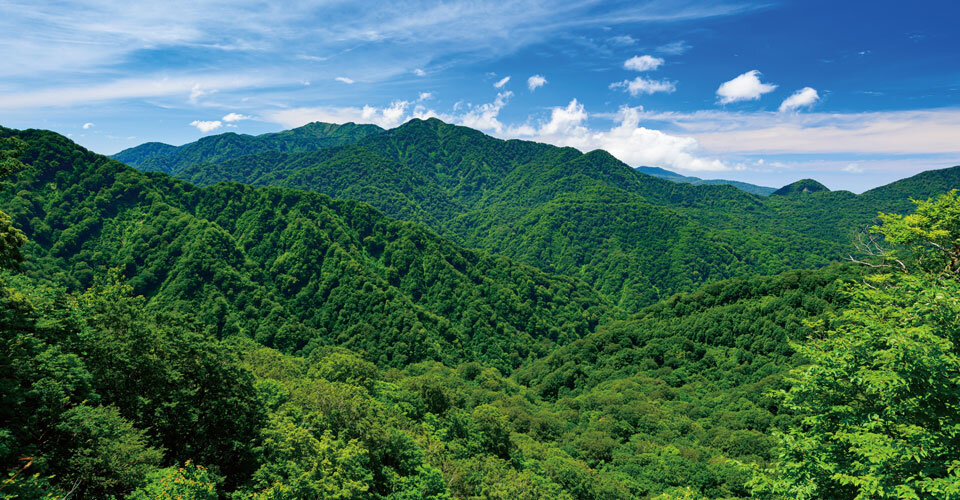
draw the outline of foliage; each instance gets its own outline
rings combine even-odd
[[[899,271],[866,276],[851,265],[827,265],[844,245],[837,236],[872,206],[901,206],[886,195],[814,192],[761,199],[728,186],[695,186],[644,177],[603,152],[590,153],[519,141],[502,141],[430,119],[385,132],[315,125],[274,136],[229,136],[181,148],[154,144],[128,153],[153,163],[207,161],[176,166],[201,182],[243,180],[263,188],[228,182],[199,187],[157,172],[144,173],[85,150],[50,132],[0,130],[0,140],[19,145],[9,157],[29,167],[4,184],[0,204],[10,221],[0,220],[0,281],[0,461],[9,478],[0,489],[3,498],[358,498],[391,499],[507,498],[608,499],[626,498],[873,497],[953,498],[957,493],[957,282],[951,276],[957,238],[957,193],[920,204],[913,216],[882,215],[878,230],[905,264]],[[417,224],[390,219],[363,202],[339,201],[292,186],[363,199],[483,250],[468,250]],[[888,193],[920,192],[950,184],[951,172],[891,186]],[[568,276],[558,276],[486,251],[490,249]],[[764,276],[794,267],[819,268]]]
[[[82,150],[49,132],[23,132],[31,146],[23,155],[35,168],[17,180],[15,188],[0,194],[0,201],[29,238],[27,275],[64,284],[73,292],[92,286],[94,276],[119,267],[136,294],[143,294],[148,310],[188,317],[206,333],[221,339],[239,334],[288,352],[308,352],[322,346],[341,345],[384,367],[433,359],[455,364],[465,360],[481,360],[508,372],[528,358],[544,354],[553,344],[581,337],[603,320],[607,302],[582,281],[548,274],[500,257],[459,247],[418,226],[386,218],[365,204],[332,200],[322,195],[279,188],[254,189],[234,184],[220,184],[203,189],[156,174],[148,175]]]
[[[914,216],[880,215],[884,225],[874,228],[890,242],[905,245],[922,269],[916,274],[880,274],[868,277],[864,284],[850,287],[851,306],[830,320],[831,324],[814,323],[818,334],[799,349],[810,364],[792,372],[790,389],[779,393],[784,406],[800,415],[801,421],[780,435],[778,463],[754,481],[758,492],[790,498],[960,498],[960,390],[960,350],[956,331],[960,320],[960,285],[954,278],[951,250],[960,235],[957,224],[959,202],[955,191],[919,204]]]
[[[312,190],[338,198],[365,201],[391,217],[425,224],[443,236],[469,248],[481,248],[548,271],[582,279],[630,313],[680,291],[692,291],[702,284],[740,276],[776,274],[791,269],[820,267],[849,254],[852,231],[871,223],[879,210],[907,211],[903,203],[908,196],[928,196],[956,187],[959,168],[927,173],[857,196],[847,192],[830,192],[817,182],[807,179],[778,190],[785,196],[757,197],[730,186],[707,183],[685,184],[643,174],[600,150],[584,154],[575,150],[516,140],[502,141],[473,130],[430,120],[413,120],[397,128],[365,136],[345,146],[298,153],[269,151],[218,162],[197,163],[176,174],[201,186],[229,180],[258,186],[273,185]]]
[[[369,135],[378,133],[383,130],[374,125],[361,125],[350,123],[339,125],[314,122],[292,130],[255,136],[232,133],[228,133],[205,137],[194,143],[176,147],[160,143],[148,143],[122,151],[113,156],[117,160],[140,168],[146,171],[157,171],[174,174],[193,164],[207,162],[218,162],[265,151],[295,152],[312,151],[317,149],[353,143]]]
[[[873,231],[883,234],[887,242],[906,248],[918,267],[925,272],[944,278],[956,278],[960,273],[960,197],[956,189],[937,198],[922,202],[917,202],[916,212],[908,215],[880,213],[879,217],[883,226],[874,226]]]
[[[219,497],[217,491],[217,481],[206,468],[188,461],[182,466],[162,469],[149,473],[144,486],[132,492],[127,498],[131,500],[215,500]]]

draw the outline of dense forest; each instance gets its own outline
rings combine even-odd
[[[264,144],[258,153],[250,147],[231,147],[235,133],[208,137],[177,150],[205,152],[164,156],[181,167],[170,173],[200,186],[230,181],[257,186],[273,185],[311,190],[337,198],[365,201],[390,217],[424,224],[440,235],[465,247],[483,249],[547,271],[582,279],[629,313],[680,291],[692,291],[705,283],[736,277],[768,275],[790,270],[819,267],[850,255],[855,232],[874,223],[878,212],[910,211],[909,198],[925,199],[960,185],[960,168],[932,171],[858,195],[847,192],[831,192],[804,181],[780,189],[776,196],[760,196],[726,185],[680,183],[644,174],[600,150],[587,153],[527,141],[495,139],[469,128],[446,124],[436,119],[414,120],[394,129],[362,135],[317,123],[287,132],[296,136],[314,136],[323,129],[340,147],[324,147],[319,141],[314,152],[291,152]],[[149,144],[120,153],[114,157],[142,169],[154,168],[135,159],[150,154]],[[192,160],[197,156],[219,160]]]
[[[0,498],[261,499],[338,498],[431,499],[805,498],[960,498],[960,284],[960,167],[930,172],[858,195],[820,190],[806,181],[763,197],[726,185],[692,185],[640,174],[601,150],[589,153],[522,141],[503,141],[434,120],[415,120],[396,129],[318,124],[267,136],[224,134],[178,148],[153,142],[107,159],[49,131],[0,129],[0,459],[6,472]]]

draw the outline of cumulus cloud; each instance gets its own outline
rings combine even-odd
[[[195,127],[203,133],[209,132],[219,128],[222,126],[222,122],[218,120],[214,121],[204,121],[196,120],[190,123],[190,125]]]
[[[363,123],[372,123],[385,128],[392,128],[398,126],[412,117],[407,112],[410,107],[411,103],[405,100],[398,100],[385,107],[378,107],[366,105],[362,107],[341,107],[327,106],[291,108],[263,113],[263,118],[290,128],[299,127],[311,122],[344,123],[348,122]]]
[[[633,166],[648,165],[688,171],[721,171],[733,168],[719,160],[698,156],[699,145],[696,140],[688,137],[680,137],[644,127],[640,125],[641,108],[621,107],[616,116],[616,125],[607,130],[589,128],[586,123],[589,116],[583,105],[574,99],[567,106],[552,108],[550,118],[536,127],[528,125],[511,128],[507,131],[508,135],[520,136],[561,146],[571,146],[584,151],[604,149],[622,161]]]
[[[82,125],[83,130],[87,130],[94,127],[95,125],[95,124],[91,122],[87,122]]]
[[[348,84],[352,84],[356,82],[352,79],[347,77],[340,76],[335,78],[335,80],[344,83]]]
[[[456,122],[466,126],[482,130],[497,132],[501,132],[504,128],[503,124],[498,120],[499,113],[513,94],[511,91],[499,92],[493,102],[475,106],[470,106],[467,111],[458,117],[444,117],[448,120]]]
[[[635,56],[629,59],[624,62],[624,68],[636,71],[646,71],[655,70],[665,63],[664,59],[647,55]]]
[[[420,102],[428,100],[432,98],[433,96],[431,92],[420,92],[417,101]]]
[[[249,116],[233,112],[232,112],[222,117],[222,121],[227,122],[234,122],[251,119],[251,117]]]
[[[537,74],[532,76],[528,78],[527,83],[528,87],[531,92],[540,87],[548,83],[545,77],[541,75]]]
[[[751,70],[735,78],[720,85],[716,92],[721,104],[725,104],[739,101],[750,100],[757,100],[764,94],[771,92],[777,88],[777,85],[762,83],[759,78],[761,74],[758,70]]]
[[[426,76],[426,72],[424,70],[420,68],[417,68],[413,70],[413,74],[420,77]]]
[[[499,89],[504,87],[509,81],[511,77],[510,76],[506,76],[493,84],[494,87]]]
[[[676,89],[675,82],[664,80],[649,80],[641,77],[637,77],[632,80],[624,80],[620,82],[615,82],[610,84],[609,88],[614,89],[620,88],[634,96],[641,94],[652,94],[658,92],[673,93]]]
[[[781,103],[779,110],[781,112],[791,111],[796,110],[802,107],[809,107],[819,100],[819,96],[817,91],[810,87],[804,87],[804,88],[796,91]]]

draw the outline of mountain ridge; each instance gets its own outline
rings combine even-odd
[[[495,139],[478,131],[433,119],[412,120],[394,129],[371,134],[335,150],[279,155],[268,153],[236,158],[221,164],[193,164],[178,175],[203,186],[226,179],[256,185],[280,185],[368,202],[389,216],[425,224],[439,234],[465,246],[499,253],[535,267],[583,279],[630,311],[678,291],[690,291],[702,283],[747,274],[773,274],[792,269],[822,266],[847,254],[854,229],[869,225],[876,212],[903,206],[880,191],[864,197],[843,192],[808,192],[802,197],[753,195],[731,186],[680,183],[644,174],[601,150],[587,152],[528,141]],[[907,182],[898,196],[922,194],[922,184]],[[573,207],[592,207],[590,213]],[[944,178],[943,187],[955,181]]]

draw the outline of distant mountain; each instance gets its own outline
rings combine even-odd
[[[820,183],[812,179],[803,179],[777,189],[771,195],[784,196],[803,193],[811,193],[825,191],[830,191],[827,187]]]
[[[756,196],[730,185],[680,182],[644,174],[603,151],[586,152],[527,141],[497,139],[468,128],[448,124],[436,119],[414,120],[396,128],[364,137],[352,144],[305,153],[260,153],[217,163],[196,163],[176,174],[202,186],[230,180],[258,186],[275,185],[312,190],[336,197],[368,202],[389,216],[426,224],[437,233],[470,248],[484,249],[548,271],[583,279],[611,300],[630,311],[676,292],[693,290],[701,284],[737,276],[771,274],[792,269],[818,267],[849,254],[853,230],[870,224],[878,211],[910,211],[908,196],[928,196],[960,185],[960,171],[943,173],[937,182],[907,182],[894,192],[879,191],[858,196],[844,191],[830,192],[817,183],[796,183],[792,186],[805,196]]]
[[[133,148],[129,148],[113,155],[113,159],[132,165],[140,165],[149,160],[168,157],[174,155],[180,148],[168,144],[157,142],[148,142]]]
[[[428,224],[432,229],[466,246],[485,249],[549,271],[582,278],[617,303],[632,309],[673,293],[741,273],[772,273],[792,268],[824,265],[828,260],[812,252],[837,253],[832,243],[802,242],[803,237],[781,229],[763,234],[734,215],[745,207],[760,207],[761,199],[730,186],[689,185],[643,175],[602,150],[584,154],[575,149],[517,140],[501,141],[475,130],[432,120],[413,120],[395,129],[364,138],[353,145],[313,153],[263,154],[247,156],[217,164],[194,164],[177,175],[202,185],[228,180],[257,185],[280,185],[322,192],[332,196],[366,201],[391,216]],[[764,247],[797,249],[785,258],[780,253],[764,251]]]
[[[112,158],[145,171],[158,171],[174,175],[184,168],[195,163],[224,161],[246,155],[269,151],[282,152],[306,152],[334,146],[354,143],[363,138],[384,131],[375,125],[347,123],[342,125],[314,122],[301,127],[277,133],[270,133],[257,136],[232,133],[227,133],[204,137],[195,142],[178,147],[156,142],[143,144],[117,153]]]
[[[687,183],[697,185],[730,185],[749,193],[762,196],[767,196],[774,192],[776,188],[761,186],[739,181],[719,179],[702,179],[698,177],[686,176],[658,167],[648,167],[643,166],[635,168],[637,171],[648,175],[673,181]]]

